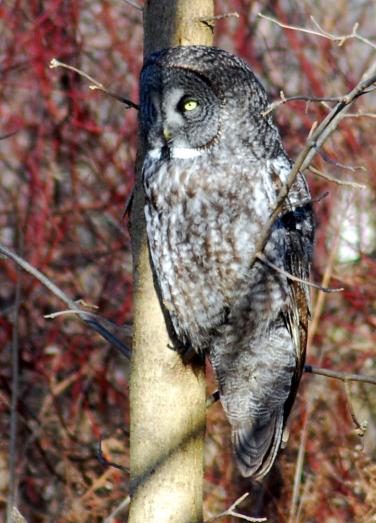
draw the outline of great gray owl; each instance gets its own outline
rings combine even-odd
[[[140,125],[146,148],[143,170],[143,182],[146,198],[145,211],[149,248],[158,286],[177,339],[183,347],[208,354],[219,384],[220,398],[231,425],[235,459],[242,475],[259,478],[269,472],[280,446],[283,428],[295,397],[304,364],[309,302],[307,285],[292,280],[259,260],[251,267],[257,241],[275,206],[276,198],[291,169],[291,164],[283,148],[278,130],[269,115],[263,115],[268,103],[264,89],[246,63],[222,49],[200,46],[187,46],[168,49],[152,54],[143,65],[140,86]],[[264,256],[278,267],[302,279],[308,279],[311,260],[314,228],[309,194],[304,176],[298,175],[264,249]]]

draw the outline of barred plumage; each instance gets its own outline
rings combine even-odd
[[[220,49],[200,46],[188,46],[165,50],[151,56],[145,63],[141,77],[140,97],[141,101],[140,122],[146,146],[143,175],[146,199],[145,212],[150,252],[164,305],[171,320],[177,339],[182,346],[208,353],[218,381],[221,401],[232,426],[234,451],[239,470],[245,476],[261,477],[270,469],[279,448],[284,424],[291,408],[304,364],[309,302],[308,290],[305,285],[291,281],[259,260],[250,268],[258,238],[274,208],[277,196],[291,169],[291,164],[284,151],[278,131],[270,115],[263,115],[268,103],[265,91],[248,66],[240,59]],[[265,256],[278,267],[304,279],[308,279],[313,245],[313,219],[308,190],[303,175],[298,175],[264,250]]]

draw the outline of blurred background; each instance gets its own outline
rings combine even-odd
[[[124,0],[6,0],[0,3],[0,242],[40,270],[73,300],[84,300],[84,308],[121,326],[132,324],[132,273],[128,219],[123,210],[132,189],[137,140],[137,112],[98,91],[90,91],[88,81],[68,69],[48,69],[53,57],[88,73],[110,90],[138,102],[138,76],[142,63],[142,11]],[[13,262],[0,256],[0,519],[4,518],[9,486],[18,485],[17,505],[27,522],[87,523],[124,521],[126,512],[111,516],[129,492],[129,475],[122,469],[106,465],[106,460],[127,468],[129,455],[128,360],[73,314],[45,317],[68,307],[31,275],[17,268]],[[220,405],[211,406],[208,413],[205,496],[206,518],[222,511],[244,492],[252,492],[237,510],[249,515],[267,516],[269,522],[376,522],[376,397],[374,385],[344,382],[315,375],[305,375],[289,423],[289,439],[271,474],[258,486],[240,478],[233,467],[228,426]],[[346,289],[341,293],[312,292],[313,308],[307,363],[339,371],[376,375],[376,128],[376,91],[361,97],[314,160],[314,167],[328,177],[363,184],[364,188],[333,183],[316,174],[306,173],[314,198],[329,192],[329,196],[315,204],[317,228],[313,282]],[[297,95],[335,97],[350,92],[376,57],[376,2],[359,0],[287,1],[216,0],[216,14],[237,12],[216,22],[214,43],[245,58],[268,90],[271,100]],[[326,116],[330,104],[294,101],[279,106],[274,113],[291,159],[298,155],[312,126]],[[256,15],[261,12],[284,23],[317,30],[311,16],[331,35],[350,35],[356,22],[359,34],[373,41],[373,46],[352,37],[339,46],[337,41],[281,27]],[[17,410],[12,413],[12,380],[18,384]],[[15,447],[13,473],[9,475],[10,441]],[[364,436],[352,419],[354,415],[360,424],[369,421]],[[208,393],[216,388],[208,366]],[[117,335],[126,343],[122,328]]]

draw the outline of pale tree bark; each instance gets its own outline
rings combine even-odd
[[[139,167],[143,153],[140,149],[136,181],[136,186],[132,212],[132,237],[134,260],[134,331],[131,378],[130,383],[131,423],[130,431],[131,502],[129,523],[202,523],[203,457],[203,442],[205,426],[205,384],[203,363],[184,364],[180,356],[169,347],[170,343],[159,301],[154,287],[145,234],[142,191]],[[156,50],[177,45],[199,44],[210,45],[212,41],[212,30],[198,19],[213,16],[213,0],[150,0],[145,2],[144,15],[145,38],[144,42],[145,56]]]

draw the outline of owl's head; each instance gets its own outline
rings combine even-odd
[[[274,132],[279,142],[278,133],[269,116],[265,117],[261,114],[267,105],[267,99],[264,89],[245,62],[221,49],[203,46],[185,46],[166,49],[153,54],[146,60],[141,74],[140,91],[140,123],[149,153],[156,158],[193,158],[214,147],[225,144],[243,144],[250,140],[258,142],[260,131]]]

